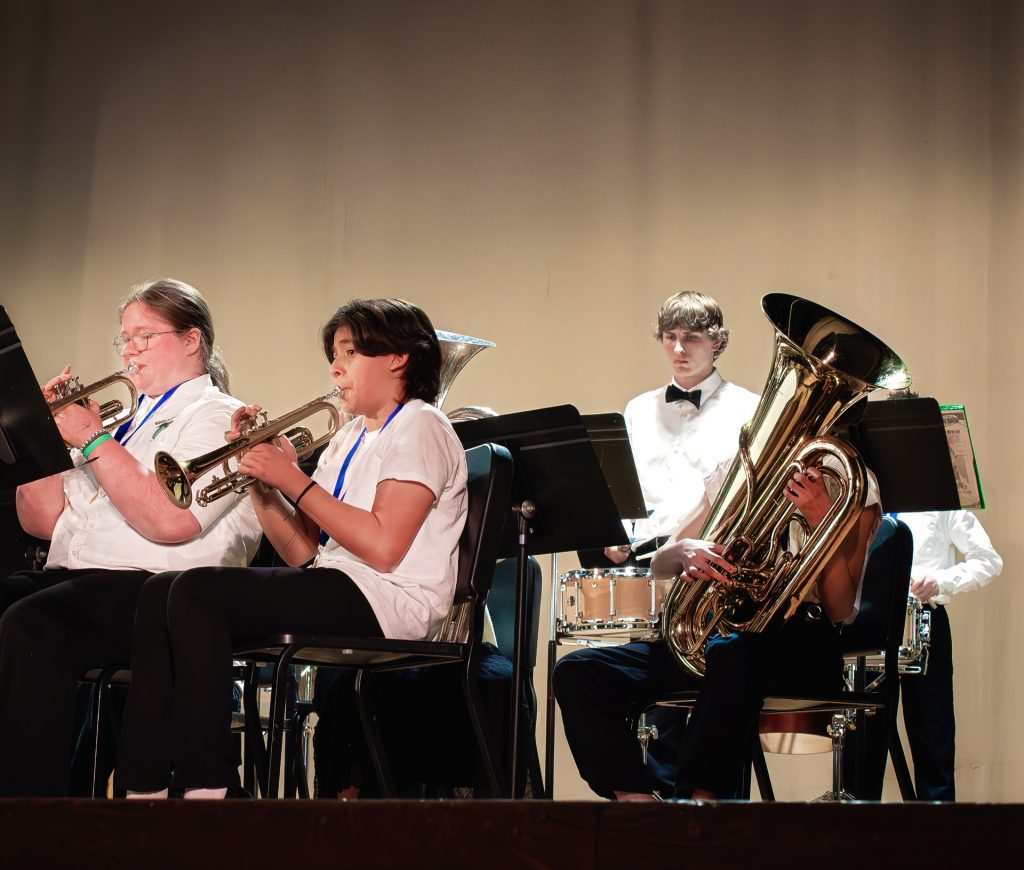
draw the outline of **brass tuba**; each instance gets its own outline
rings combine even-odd
[[[487,340],[441,330],[435,330],[441,350],[440,388],[434,405],[440,409],[454,380],[468,362],[478,353],[486,348],[495,346],[493,342]],[[457,409],[449,414],[456,414]]]
[[[58,397],[48,405],[51,414],[55,414],[62,408],[72,403],[81,402],[104,390],[120,384],[128,391],[127,404],[119,399],[111,399],[98,405],[102,429],[110,431],[132,419],[138,409],[138,396],[136,387],[129,377],[137,371],[137,366],[133,361],[124,369],[86,386],[82,386],[78,377],[73,377],[69,380],[54,386],[54,392]]]
[[[166,451],[157,452],[154,461],[155,472],[162,490],[177,507],[185,509],[191,505],[193,484],[212,469],[222,465],[224,477],[214,476],[211,483],[199,491],[196,497],[197,504],[204,507],[213,501],[233,493],[243,493],[256,479],[231,468],[229,461],[251,447],[283,435],[287,437],[296,451],[298,460],[306,458],[322,445],[327,443],[339,429],[340,413],[331,401],[339,392],[335,386],[330,392],[278,418],[268,421],[265,411],[260,413],[253,425],[243,431],[239,438],[194,459],[179,462]],[[308,427],[299,425],[320,412],[328,415],[325,433],[315,438]]]
[[[737,567],[729,588],[713,582],[675,578],[664,607],[663,635],[677,661],[697,675],[704,674],[704,644],[715,631],[725,635],[733,631],[760,632],[791,617],[860,515],[866,495],[866,470],[856,450],[842,439],[824,435],[838,418],[875,388],[900,389],[910,384],[910,376],[901,359],[880,340],[845,318],[813,302],[785,294],[766,294],[761,307],[775,328],[775,358],[754,418],[741,429],[738,452],[699,536],[722,544],[725,557]],[[787,478],[825,456],[832,456],[841,470],[821,469],[839,484],[839,494],[823,521],[813,531],[781,492]],[[807,539],[797,552],[786,552],[782,545],[783,534],[794,524],[802,527]]]

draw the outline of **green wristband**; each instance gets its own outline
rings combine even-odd
[[[112,439],[112,435],[105,432],[91,440],[83,446],[82,450],[83,458],[88,459],[89,455],[97,445],[107,440]]]

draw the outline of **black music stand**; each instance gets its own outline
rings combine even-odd
[[[567,405],[454,424],[465,448],[492,441],[509,448],[514,460],[513,506],[516,522],[506,524],[499,555],[517,558],[516,626],[513,663],[510,776],[512,796],[516,796],[519,783],[518,760],[519,726],[526,624],[525,601],[527,556],[629,543],[621,519],[647,515],[623,419],[619,414],[582,417],[574,406]],[[545,797],[552,797],[554,701],[550,678],[554,660],[554,637],[549,639],[548,707],[548,739],[546,748]]]
[[[4,308],[0,305],[0,489],[9,489],[72,468],[73,464],[30,366],[13,325]]]
[[[872,470],[877,478],[884,508],[888,513],[955,510],[961,507],[941,411],[934,397],[886,401],[864,402],[860,419],[849,423],[847,438],[858,450],[868,468]]]

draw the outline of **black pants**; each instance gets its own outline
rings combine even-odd
[[[132,652],[133,680],[126,707],[118,765],[118,787],[138,791],[157,791],[172,784],[178,789],[230,787],[238,783],[237,758],[230,736],[232,651],[269,634],[284,632],[330,633],[382,638],[381,628],[366,598],[346,574],[332,569],[265,568],[261,569],[206,568],[154,576],[143,590],[137,608],[135,638]]]
[[[737,797],[752,750],[763,700],[769,693],[835,691],[842,686],[842,660],[837,629],[825,621],[805,619],[803,609],[781,629],[763,634],[739,633],[709,641],[704,681],[699,681],[676,663],[664,644],[639,642],[619,647],[582,650],[559,660],[554,673],[554,690],[561,709],[567,739],[582,777],[597,794],[610,798],[614,791],[650,792],[689,797],[694,788],[705,788],[721,798]],[[680,741],[678,736],[681,713],[657,711],[659,737],[649,745],[648,765],[644,766],[641,746],[628,722],[638,709],[670,693],[700,686],[699,698]]]
[[[696,788],[705,789],[721,799],[742,797],[741,786],[750,762],[764,698],[771,694],[796,695],[839,691],[843,684],[843,662],[837,629],[823,618],[814,619],[807,615],[807,607],[803,608],[780,629],[758,634],[743,632],[710,639],[706,648],[706,671],[698,699],[685,732],[680,757],[676,795],[688,799]]]
[[[954,714],[952,642],[949,620],[945,607],[939,605],[931,613],[931,633],[927,674],[906,674],[901,679],[904,721],[914,765],[915,789],[919,801],[955,801],[954,763],[955,759],[955,718]]]
[[[130,659],[135,605],[149,572],[86,569],[21,573],[0,580],[0,604],[5,611],[0,619],[0,794],[8,796],[63,796],[69,793],[76,680],[89,670]]]
[[[645,705],[669,693],[694,688],[697,680],[677,664],[664,643],[639,641],[620,646],[583,649],[566,655],[557,662],[553,676],[553,689],[561,711],[566,738],[580,774],[594,792],[611,799],[614,791],[643,792],[658,791],[666,797],[674,796],[679,746],[685,719],[685,712],[664,708],[655,711],[648,719],[658,727],[659,737],[649,743],[647,765],[631,722]]]

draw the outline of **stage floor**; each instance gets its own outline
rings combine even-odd
[[[1014,855],[1024,819],[1024,804],[800,804],[796,803],[618,804],[604,802],[408,801],[315,802],[238,800],[221,802],[64,800],[0,800],[0,866],[24,868],[56,866],[126,868],[286,867],[307,859],[321,866],[486,868],[517,867],[599,868],[627,867],[804,868],[815,862],[828,869],[880,870],[891,867],[966,868],[987,857]]]

